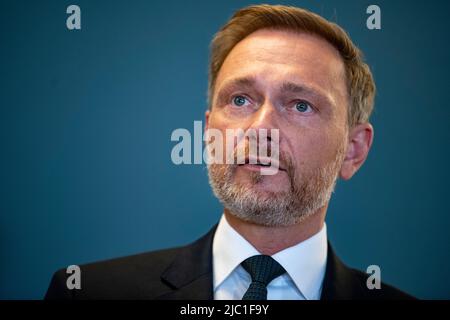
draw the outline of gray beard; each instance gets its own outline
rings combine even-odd
[[[215,195],[223,205],[233,215],[240,219],[259,225],[275,227],[283,227],[297,224],[317,212],[328,203],[334,190],[339,170],[343,160],[344,154],[343,150],[339,148],[335,160],[322,167],[315,168],[298,176],[293,164],[288,158],[284,157],[290,184],[289,190],[276,192],[268,191],[257,191],[252,187],[268,177],[256,172],[250,172],[251,185],[238,184],[233,181],[237,165],[221,164],[212,164],[208,165],[209,182]]]

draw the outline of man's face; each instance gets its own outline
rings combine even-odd
[[[217,196],[230,211],[245,220],[265,225],[292,225],[327,204],[332,191],[345,153],[347,136],[347,91],[344,65],[337,51],[325,41],[315,36],[275,30],[260,30],[245,38],[234,47],[225,60],[217,77],[212,102],[212,109],[207,115],[207,127],[221,130],[225,135],[225,129],[279,129],[280,170],[274,175],[261,175],[257,166],[216,164],[210,165],[208,169],[212,187]]]

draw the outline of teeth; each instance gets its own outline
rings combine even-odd
[[[248,159],[246,159],[244,163],[245,164],[250,164],[262,166],[266,167],[270,167],[271,166],[271,162],[267,163],[255,162],[257,163],[250,163],[252,162]]]
[[[270,162],[269,164],[260,163],[257,163],[257,165],[264,166],[265,167],[269,167],[270,166]]]

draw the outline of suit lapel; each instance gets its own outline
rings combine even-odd
[[[183,299],[204,300],[213,299],[212,255],[212,244],[214,235],[217,225],[215,225],[207,234],[195,242],[181,249],[179,253],[171,265],[165,270],[161,276],[161,280],[170,286],[174,290],[157,298],[158,299]]]
[[[329,242],[328,245],[328,253],[326,270],[322,289],[321,300],[343,300],[358,297],[361,292],[357,289],[361,286],[352,275],[352,271],[340,261],[334,252]]]
[[[173,262],[161,275],[161,280],[171,287],[172,291],[156,298],[156,299],[173,300],[213,300],[212,244],[214,235],[217,225],[215,225],[207,234],[195,242],[181,249],[179,253]],[[326,270],[322,288],[321,300],[336,300],[351,299],[360,296],[359,283],[355,282],[355,277],[352,276],[352,271],[341,262],[334,252],[329,242],[328,244],[328,253]]]

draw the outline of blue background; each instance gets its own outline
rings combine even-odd
[[[0,91],[0,299],[40,299],[44,295],[53,271],[62,267],[188,243],[207,231],[220,217],[221,207],[210,190],[204,165],[174,166],[169,154],[175,143],[170,141],[171,132],[178,127],[193,130],[193,120],[203,120],[206,101],[208,46],[213,35],[235,10],[251,3],[247,1],[0,1]],[[339,183],[329,209],[327,221],[330,238],[337,252],[347,264],[364,270],[372,264],[380,265],[383,280],[421,298],[450,298],[449,255],[449,235],[450,215],[447,196],[449,176],[449,113],[448,99],[450,66],[449,29],[450,1],[376,1],[382,12],[382,30],[370,31],[365,26],[369,1],[279,1],[307,8],[342,25],[365,53],[376,79],[378,91],[372,122],[375,128],[375,141],[367,162],[352,180]],[[66,7],[78,3],[82,13],[82,31],[69,31],[66,27]]]

